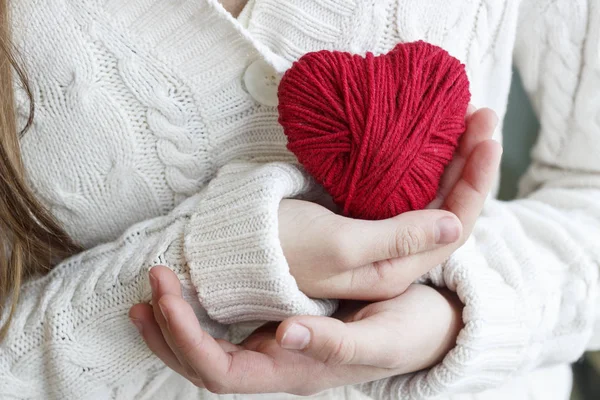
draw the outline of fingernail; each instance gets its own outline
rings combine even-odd
[[[449,217],[444,217],[436,222],[435,233],[436,244],[448,244],[453,243],[459,239],[460,233],[460,226],[458,222],[455,218]]]
[[[132,318],[130,318],[130,321],[135,325],[141,335],[143,332],[143,326],[140,320]]]
[[[168,311],[159,301],[159,308],[161,311],[161,312],[167,323],[169,322],[169,318]]]
[[[281,346],[286,349],[295,350],[301,350],[307,347],[310,341],[311,337],[309,329],[301,325],[297,324],[292,324],[286,331],[283,337],[281,342]]]
[[[157,291],[157,280],[153,275],[150,268],[149,273],[149,278],[152,291],[155,292]]]

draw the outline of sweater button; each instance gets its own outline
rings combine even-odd
[[[281,76],[277,73],[273,67],[269,65],[266,61],[259,59],[251,64],[245,71],[243,79],[247,92],[259,103],[266,106],[274,107],[278,105],[278,88],[281,78]]]

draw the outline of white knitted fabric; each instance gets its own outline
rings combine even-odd
[[[362,385],[360,390],[381,399],[475,398],[479,399],[514,398],[566,399],[570,378],[565,364],[577,359],[600,331],[596,308],[600,239],[600,2],[583,0],[379,0],[254,0],[243,14],[243,26],[226,13],[216,0],[20,0],[11,2],[16,40],[31,79],[37,110],[35,125],[21,141],[31,186],[73,237],[89,249],[58,265],[48,276],[26,283],[8,339],[0,345],[0,399],[163,399],[215,397],[176,376],[150,353],[126,317],[130,305],[149,298],[147,267],[159,262],[176,270],[203,326],[216,336],[227,335],[226,324],[252,320],[279,320],[294,314],[329,314],[335,303],[308,299],[294,285],[278,241],[277,208],[281,198],[305,195],[313,186],[287,151],[276,108],[258,104],[242,84],[245,69],[261,58],[281,72],[305,52],[323,49],[384,53],[400,41],[425,40],[442,46],[465,63],[472,83],[473,103],[505,113],[514,54],[542,124],[533,164],[523,182],[520,200],[509,202],[489,201],[470,241],[429,278],[457,292],[464,303],[464,327],[457,345],[440,364],[430,370]],[[320,396],[324,398],[357,398],[364,396],[347,387]],[[21,118],[28,112],[25,97],[19,92]]]

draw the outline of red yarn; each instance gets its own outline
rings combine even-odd
[[[366,219],[382,219],[394,216],[406,211],[423,208],[435,198],[442,174],[452,158],[461,135],[465,130],[465,115],[470,99],[469,82],[463,65],[441,48],[424,42],[397,45],[390,53],[376,57],[367,52],[366,58],[341,52],[321,51],[307,54],[298,60],[283,77],[279,89],[279,120],[288,138],[288,149],[294,153],[305,168],[330,194],[346,215]]]

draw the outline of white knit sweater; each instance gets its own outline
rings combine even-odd
[[[541,133],[533,155],[534,162],[521,186],[522,199],[506,203],[490,199],[470,241],[430,276],[433,283],[456,291],[464,303],[464,327],[456,346],[440,364],[430,370],[364,385],[360,389],[376,398],[421,399],[487,390],[480,398],[525,398],[543,375],[539,368],[573,362],[586,348],[600,345],[600,326],[596,315],[600,232],[600,4],[591,0],[254,0],[237,22],[214,0],[11,0],[15,37],[32,82],[37,111],[34,127],[21,139],[24,158],[32,188],[75,239],[89,249],[58,265],[48,276],[26,283],[8,339],[0,345],[0,399],[163,399],[211,397],[166,369],[148,350],[126,316],[132,304],[150,299],[146,268],[157,263],[169,265],[182,278],[186,298],[193,304],[204,327],[217,336],[227,335],[227,325],[250,320],[279,320],[294,314],[330,314],[335,303],[308,299],[296,287],[278,242],[277,210],[280,199],[308,194],[313,184],[293,163],[272,102],[273,89],[257,71],[283,71],[303,53],[321,49],[384,53],[397,43],[422,39],[442,46],[465,63],[472,83],[473,103],[505,113],[514,55],[541,122]],[[543,399],[565,399],[569,377],[562,366],[547,384],[535,386],[550,391]],[[19,114],[26,117],[26,98],[19,92]],[[351,389],[340,389],[332,393],[350,397]]]

